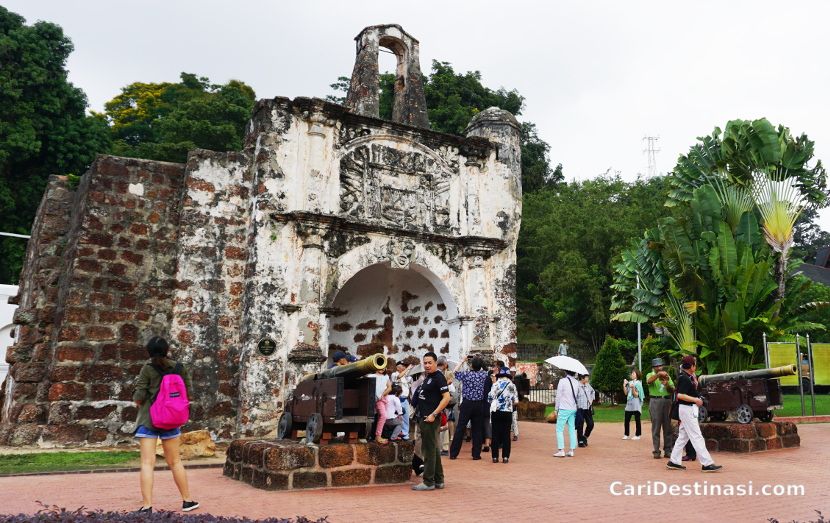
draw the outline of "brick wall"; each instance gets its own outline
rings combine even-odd
[[[71,208],[67,209],[68,187],[65,182],[53,181],[46,193],[34,227],[19,297],[21,333],[18,343],[11,350],[13,385],[8,411],[0,422],[0,443],[55,445],[87,443],[113,443],[129,439],[136,410],[131,401],[132,383],[147,355],[141,343],[152,334],[166,335],[172,318],[178,214],[183,165],[103,156],[95,162],[71,197]]]

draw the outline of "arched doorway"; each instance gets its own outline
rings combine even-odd
[[[327,321],[329,355],[336,350],[344,350],[362,356],[384,351],[384,345],[388,348],[387,355],[399,361],[411,357],[420,359],[428,350],[455,360],[461,351],[460,330],[457,305],[441,281],[429,269],[413,263],[409,269],[394,269],[386,262],[372,265],[357,272],[337,293]]]

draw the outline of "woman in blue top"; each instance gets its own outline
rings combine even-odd
[[[509,369],[501,366],[488,395],[490,406],[492,429],[492,435],[491,452],[493,463],[499,463],[499,448],[502,448],[502,462],[508,464],[511,450],[510,430],[512,423],[513,408],[518,402],[518,395],[515,385],[511,382]]]
[[[624,379],[623,389],[627,399],[625,411],[625,431],[622,439],[626,440],[629,439],[629,429],[631,417],[635,418],[636,431],[633,440],[639,440],[641,435],[641,412],[644,396],[644,392],[640,378],[641,374],[637,368],[631,371],[631,381]]]

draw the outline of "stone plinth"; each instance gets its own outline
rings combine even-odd
[[[232,442],[227,452],[224,475],[250,484],[256,488],[268,490],[281,490],[363,486],[373,484],[405,483],[409,480],[414,446],[411,442],[397,442],[381,445],[376,443],[334,444],[319,446],[308,445],[286,440],[266,440],[240,439]]]
[[[540,421],[544,419],[545,415],[544,415],[546,406],[544,403],[533,401],[520,401],[517,407],[518,417],[520,421]]]
[[[701,423],[701,429],[709,451],[753,452],[795,447],[800,447],[800,438],[797,432],[797,426],[791,422],[755,422],[747,424],[733,423]]]

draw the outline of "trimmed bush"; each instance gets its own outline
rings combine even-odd
[[[607,393],[615,393],[622,391],[623,380],[627,378],[629,374],[626,363],[621,353],[619,340],[610,336],[607,336],[597,356],[590,381],[593,388],[600,392]]]

